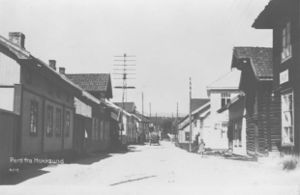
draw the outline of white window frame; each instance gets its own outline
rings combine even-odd
[[[282,48],[281,53],[281,63],[285,62],[286,61],[292,57],[292,53],[291,38],[291,22],[287,22],[282,30],[281,39],[282,37],[281,48]]]
[[[281,145],[284,147],[291,147],[295,145],[295,131],[294,124],[295,126],[294,115],[294,95],[293,91],[288,91],[286,92],[281,94]],[[285,96],[289,96],[290,94],[292,97],[292,102],[289,104],[292,104],[290,108],[289,107],[288,105],[285,105],[285,100],[284,102]],[[289,118],[291,124],[289,126],[285,120],[284,122],[284,116],[288,116],[290,115],[285,115],[283,114],[287,112],[291,112],[290,116],[290,120]],[[289,130],[288,131],[288,132],[284,129],[289,128],[291,129]],[[292,141],[288,139],[292,137]],[[291,107],[291,111],[290,109]]]

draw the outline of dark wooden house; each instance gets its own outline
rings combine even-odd
[[[74,106],[74,97],[81,94],[80,90],[61,73],[56,70],[56,60],[50,60],[49,65],[34,56],[25,49],[25,36],[21,33],[18,32],[9,34],[9,40],[0,35],[0,108],[14,112],[19,116],[19,128],[15,135],[16,139],[15,147],[16,147],[14,156],[18,156],[31,155],[35,156],[43,154],[62,153],[72,150],[73,138]],[[63,73],[63,68],[59,70]]]
[[[300,54],[300,1],[296,0],[272,0],[259,15],[252,26],[257,29],[273,29],[273,60],[274,80],[273,84],[274,88],[274,97],[281,101],[280,116],[279,124],[281,136],[281,146],[284,151],[300,154],[300,87],[299,83],[300,79]]]
[[[117,136],[110,131],[112,130],[117,131],[115,123],[111,115],[114,110],[106,103],[112,96],[112,89],[110,75],[108,74],[67,74],[66,76],[83,90],[87,100],[81,98],[75,101],[76,107],[76,114],[80,115],[75,117],[79,118],[78,119],[76,127],[76,132],[77,146],[79,151],[82,151],[82,146],[84,150],[95,151],[104,151],[108,149],[112,143],[112,136]]]
[[[235,47],[233,50],[232,63],[232,67],[237,68],[241,71],[241,75],[239,89],[245,93],[245,98],[246,118],[247,122],[246,129],[247,152],[250,154],[261,155],[265,155],[270,152],[279,150],[280,140],[280,133],[278,120],[278,116],[274,114],[280,105],[273,96],[273,90],[272,85],[273,79],[272,48],[256,47]]]

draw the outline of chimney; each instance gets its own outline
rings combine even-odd
[[[65,68],[63,67],[59,67],[59,73],[61,74],[65,74]]]
[[[56,70],[56,60],[49,60],[49,66],[54,70]]]
[[[23,49],[25,49],[25,35],[23,33],[19,32],[9,32],[9,40],[13,43],[17,45]]]

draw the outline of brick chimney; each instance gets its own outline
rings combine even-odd
[[[19,32],[9,32],[9,40],[23,49],[25,49],[25,35],[23,33]]]
[[[65,74],[65,68],[63,67],[59,67],[59,73],[61,74]]]
[[[56,60],[49,60],[49,66],[54,70],[56,70]]]

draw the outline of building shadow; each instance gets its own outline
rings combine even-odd
[[[15,185],[23,182],[29,179],[43,175],[48,173],[50,171],[45,171],[41,169],[45,167],[46,166],[35,166],[31,167],[21,168],[16,168],[10,169],[14,171],[10,172],[9,172],[1,176],[0,181],[0,185]],[[17,170],[19,171],[16,171]]]

